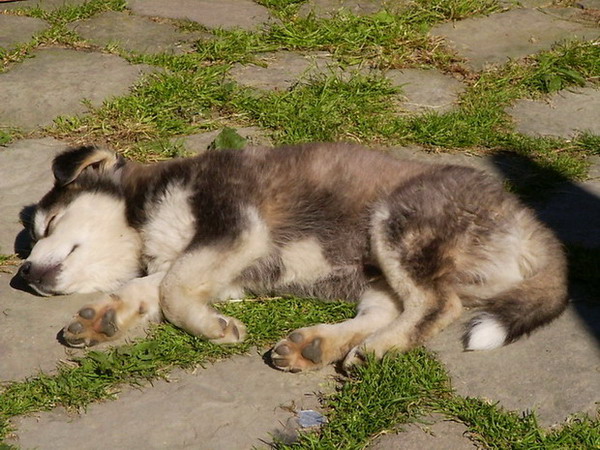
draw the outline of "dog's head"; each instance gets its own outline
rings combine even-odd
[[[30,231],[35,244],[29,256],[20,269],[19,274],[30,286],[43,295],[78,293],[112,290],[140,274],[141,239],[137,231],[128,225],[126,218],[126,203],[121,187],[121,176],[126,163],[124,159],[110,151],[93,147],[82,147],[64,152],[55,158],[52,169],[55,177],[55,185],[36,205],[30,226]]]

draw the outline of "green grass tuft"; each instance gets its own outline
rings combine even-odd
[[[324,399],[328,422],[318,433],[308,433],[302,434],[298,443],[291,445],[280,444],[278,448],[297,448],[320,449],[330,448],[363,449],[370,439],[384,431],[394,428],[397,424],[405,423],[421,415],[425,407],[430,406],[435,397],[446,396],[450,391],[448,377],[440,363],[428,352],[422,349],[416,349],[406,354],[386,357],[381,361],[370,359],[366,365],[356,368],[348,379],[341,385],[337,391]]]
[[[327,141],[346,140],[365,141],[374,140],[388,133],[387,127],[391,124],[392,114],[389,96],[396,92],[385,79],[368,77],[357,75],[347,82],[334,75],[315,79],[307,84],[299,85],[290,91],[259,94],[249,90],[235,99],[233,106],[235,110],[243,111],[248,118],[263,127],[273,130],[278,143],[294,143],[310,141]]]

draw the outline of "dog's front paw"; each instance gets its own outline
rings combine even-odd
[[[215,332],[209,337],[211,342],[219,344],[232,344],[244,342],[247,333],[245,324],[237,319],[228,316],[218,315],[216,319],[216,323],[214,328],[216,328]]]
[[[284,371],[297,372],[319,368],[331,362],[325,344],[326,339],[315,333],[310,328],[295,331],[275,345],[271,352],[271,358],[273,365]]]
[[[103,304],[89,305],[79,310],[73,321],[64,328],[62,334],[64,340],[69,346],[76,347],[88,347],[96,345],[99,343],[115,339],[119,333],[119,328],[117,318],[119,302],[115,301],[107,304]]]

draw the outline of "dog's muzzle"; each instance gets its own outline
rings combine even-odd
[[[58,264],[49,266],[33,264],[31,261],[25,261],[19,269],[18,274],[23,280],[42,295],[51,295],[53,291],[52,288],[56,282],[56,278],[61,269],[61,264]]]

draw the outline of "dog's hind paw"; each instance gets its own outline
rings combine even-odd
[[[79,310],[74,320],[65,327],[62,332],[62,336],[66,344],[72,347],[91,347],[99,343],[115,339],[119,333],[119,327],[117,321],[117,311],[116,304],[99,304],[97,305],[89,305]]]
[[[332,361],[326,355],[324,349],[325,340],[318,335],[310,336],[309,328],[304,330],[297,330],[293,332],[285,339],[276,344],[272,350],[270,355],[273,365],[278,368],[285,371],[296,372],[315,369],[322,367]]]
[[[353,348],[349,352],[345,357],[342,365],[345,370],[349,370],[353,367],[363,365],[367,361],[367,357],[364,350],[361,346],[357,346]]]

